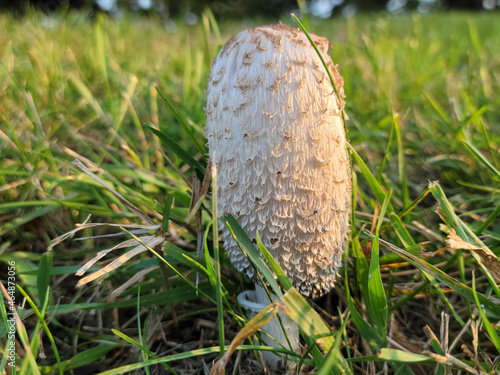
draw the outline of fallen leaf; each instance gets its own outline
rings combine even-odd
[[[284,309],[284,306],[278,302],[274,302],[266,307],[258,314],[249,321],[240,331],[232,341],[228,349],[224,354],[214,365],[211,371],[211,375],[225,375],[225,367],[229,361],[230,358],[238,346],[244,342],[244,340],[256,332],[271,320],[278,312],[280,307]]]
[[[456,250],[458,249],[469,250],[476,254],[479,258],[481,263],[485,266],[496,279],[500,280],[500,259],[490,252],[488,252],[484,249],[476,246],[464,240],[458,236],[453,228],[450,229],[448,236],[447,244],[450,250]]]

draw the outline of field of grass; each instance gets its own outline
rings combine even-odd
[[[217,24],[207,12],[194,27],[180,24],[176,33],[168,34],[159,22],[136,17],[90,20],[77,13],[48,18],[36,13],[19,20],[0,14],[0,274],[3,298],[0,307],[1,373],[39,374],[208,373],[246,322],[236,300],[237,294],[252,283],[231,267],[222,244],[215,246],[212,229],[212,196],[192,177],[205,169],[204,94],[212,58],[227,39],[243,28],[238,22]],[[497,256],[500,251],[500,18],[498,13],[453,14],[391,16],[384,14],[308,23],[308,31],[328,37],[333,46],[330,53],[344,79],[353,169],[353,204],[351,238],[336,288],[326,296],[305,302],[280,277],[285,305],[297,314],[302,313],[303,353],[289,353],[304,372],[315,369],[317,373],[396,374],[495,374],[500,363],[500,266]],[[255,337],[238,347],[226,366],[226,374],[252,374],[264,372],[256,348],[262,346]],[[92,265],[85,276],[98,271],[99,279],[83,284],[75,273],[97,254],[137,235],[142,239],[133,246],[115,248]],[[51,248],[51,241],[84,222],[90,225]],[[108,185],[108,189],[72,162],[76,159]],[[247,243],[235,224],[233,228],[251,257],[253,245]],[[128,259],[119,257],[135,248],[137,255]],[[206,243],[197,249],[200,233],[205,233]],[[138,250],[141,241],[155,249]],[[261,268],[264,275],[280,270]],[[159,138],[150,127],[163,132]]]

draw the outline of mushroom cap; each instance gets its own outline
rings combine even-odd
[[[282,267],[293,284],[303,295],[318,296],[333,287],[336,273],[340,265],[348,234],[351,193],[350,169],[346,137],[342,119],[344,107],[343,81],[327,52],[329,44],[326,38],[311,35],[333,76],[340,98],[335,93],[323,64],[303,32],[279,23],[242,31],[225,44],[214,60],[207,90],[206,129],[210,159],[217,166],[217,205],[219,216],[230,213],[235,217],[251,239],[255,240],[258,230],[264,244]],[[221,233],[230,259],[235,267],[256,281],[254,269],[224,226]]]

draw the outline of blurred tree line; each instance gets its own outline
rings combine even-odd
[[[269,17],[276,17],[284,13],[298,8],[297,0],[255,0],[251,1],[241,0],[185,0],[181,1],[161,0],[13,0],[0,0],[0,11],[11,11],[21,15],[29,7],[41,10],[48,13],[58,11],[65,8],[90,10],[95,12],[125,9],[147,13],[155,12],[160,13],[166,13],[171,17],[181,16],[187,12],[198,14],[207,6],[211,8],[215,15],[230,15],[234,18],[257,15],[261,15]],[[388,3],[396,0],[301,0],[306,2],[308,8],[326,9],[326,14],[331,15],[331,10],[328,14],[328,9],[339,9],[346,6],[355,6],[358,11],[369,11],[385,9]],[[485,0],[397,0],[405,9],[414,9],[422,2],[432,3],[435,8],[442,9],[456,9],[479,10],[485,8]]]

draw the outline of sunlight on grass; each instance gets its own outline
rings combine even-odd
[[[221,225],[229,226],[241,247],[280,300],[270,307],[271,314],[287,314],[301,326],[303,350],[291,356],[298,367],[306,365],[320,373],[446,373],[449,369],[488,374],[499,368],[500,291],[498,287],[500,240],[500,101],[500,25],[497,14],[375,15],[308,23],[309,31],[328,37],[333,46],[330,52],[344,79],[348,131],[354,172],[351,238],[335,291],[315,301],[303,299],[260,241],[252,243],[231,215],[216,220],[204,139],[204,92],[212,60],[221,44],[242,27],[236,23],[219,24],[208,10],[198,26],[182,26],[175,34],[168,34],[157,21],[126,15],[119,21],[101,17],[92,22],[76,12],[54,17],[54,27],[45,27],[38,12],[19,19],[0,14],[0,141],[0,264],[16,263],[16,320],[18,348],[16,359],[19,374],[60,373],[83,367],[92,373],[117,374],[138,369],[153,372],[154,364],[179,375],[188,367],[201,371],[223,356],[227,374],[236,366],[260,373],[259,349],[287,354],[287,349],[262,346],[258,329],[268,316],[251,321],[236,303],[236,296],[249,282],[233,269],[216,234]],[[2,282],[0,371],[8,367],[4,346],[8,346],[9,288]],[[93,273],[92,280],[74,275],[82,267]],[[248,335],[252,345],[242,345]]]

